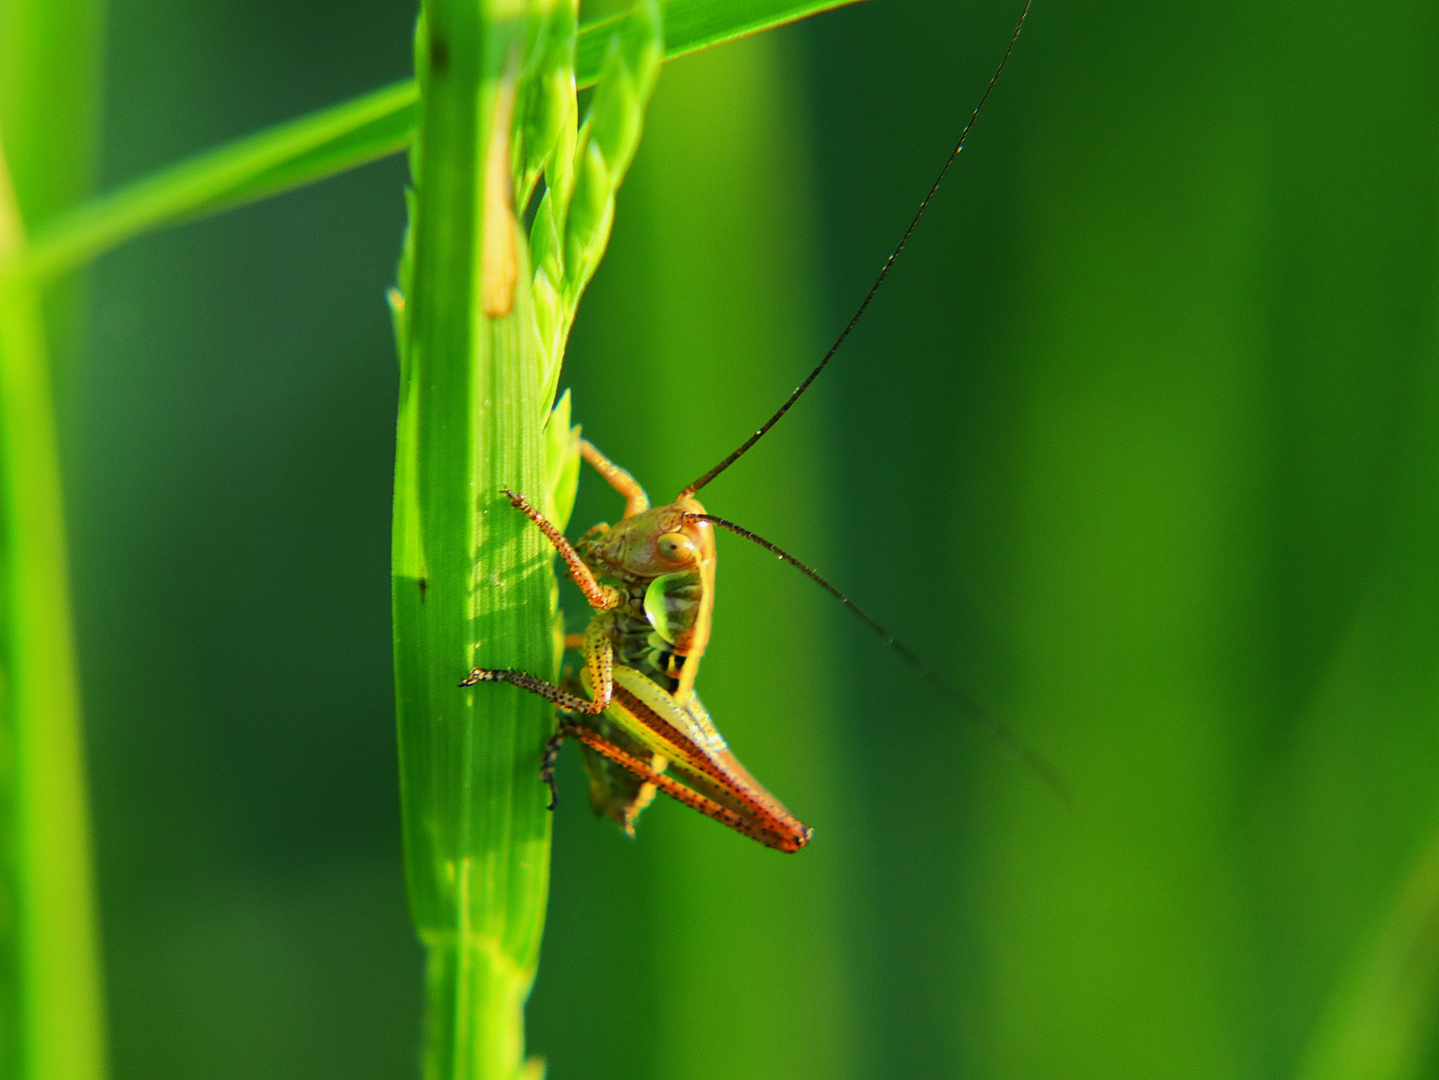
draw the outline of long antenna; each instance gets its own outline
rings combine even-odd
[[[843,344],[865,312],[907,244],[954,162],[962,151],[970,133],[1002,74],[1014,50],[1029,12],[1032,0],[1025,0],[1025,4],[1005,51],[953,149],[948,156],[900,240],[885,262],[873,284],[853,315],[819,363],[776,412],[739,447],[680,493],[679,498],[688,498],[707,485],[742,456],[776,424],[808,389]]]
[[[985,710],[967,694],[957,688],[857,604],[815,570],[766,539],[728,520],[706,513],[684,514],[687,520],[707,522],[750,541],[798,569],[837,599],[893,650],[954,707],[976,720],[1019,760],[1056,791],[1066,806],[1073,806],[1072,793],[1062,774],[1042,755]]]

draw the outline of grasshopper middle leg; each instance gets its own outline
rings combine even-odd
[[[500,682],[509,683],[545,699],[567,712],[585,715],[599,715],[609,707],[613,694],[613,647],[602,625],[593,624],[585,639],[585,652],[594,698],[586,698],[522,671],[511,669],[476,668],[459,685],[463,687],[472,686],[482,682]]]

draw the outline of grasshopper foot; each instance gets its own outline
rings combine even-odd
[[[557,782],[554,773],[559,751],[567,737],[567,731],[562,727],[560,731],[546,741],[541,760],[540,779],[550,788],[550,801],[547,807],[548,811],[554,811],[557,807],[559,799]]]

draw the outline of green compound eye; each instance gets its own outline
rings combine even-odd
[[[646,618],[657,634],[668,643],[677,644],[681,637],[693,628],[702,592],[699,576],[695,571],[661,576],[649,585],[643,601]]]
[[[682,532],[671,532],[660,535],[656,542],[658,551],[662,557],[671,562],[688,562],[693,560],[695,553],[695,547],[693,541]]]

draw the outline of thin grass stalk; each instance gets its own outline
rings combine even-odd
[[[568,397],[550,410],[577,302],[603,254],[613,221],[615,192],[637,149],[643,113],[664,55],[658,0],[643,0],[612,32],[587,120],[577,127],[576,72],[577,0],[537,0],[501,11],[466,0],[434,0],[423,10],[415,41],[422,124],[412,154],[411,222],[394,302],[401,366],[401,396],[397,434],[393,581],[397,696],[407,863],[412,911],[429,956],[425,1073],[431,1080],[513,1078],[525,1070],[521,1011],[534,979],[548,888],[550,821],[538,768],[555,720],[550,705],[509,685],[458,686],[472,666],[518,668],[554,681],[561,651],[552,549],[502,492],[527,492],[560,529],[567,523],[578,474],[578,429],[570,429]],[[542,175],[545,181],[527,242],[512,207],[528,205]]]
[[[0,603],[4,614],[0,642],[0,840],[4,845],[0,903],[5,916],[0,995],[0,1065],[6,1076],[36,1080],[100,1080],[105,1074],[104,1029],[73,638],[70,618],[62,489],[41,298],[38,291],[17,280],[0,287],[0,542]],[[0,266],[17,257],[25,232],[0,147]]]
[[[542,473],[541,431],[547,404],[531,336],[519,333],[525,289],[508,317],[490,318],[482,311],[485,230],[515,228],[501,213],[486,221],[484,178],[501,78],[526,29],[523,10],[502,12],[477,0],[429,0],[415,34],[421,122],[412,157],[414,185],[409,253],[401,272],[404,312],[398,321],[403,373],[397,449],[393,589],[396,688],[409,894],[416,925],[428,954],[424,1075],[430,1080],[509,1080],[523,1071],[522,1007],[534,977],[548,888],[550,821],[536,767],[553,719],[543,701],[520,693],[459,689],[480,645],[488,661],[554,676],[557,659],[552,629],[553,577],[541,536],[503,500],[501,487],[538,491]]]

